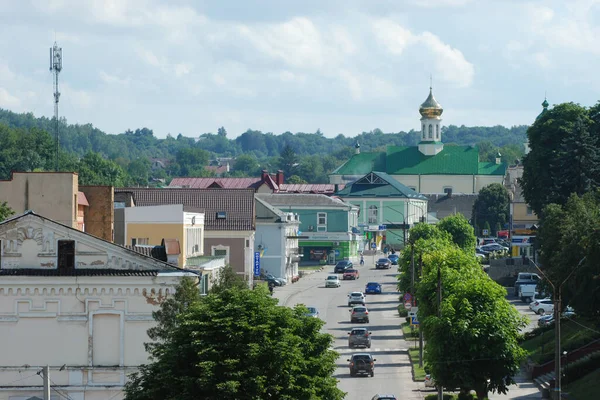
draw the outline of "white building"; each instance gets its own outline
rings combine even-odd
[[[146,332],[154,323],[152,315],[164,298],[173,292],[181,277],[186,275],[199,278],[198,274],[188,272],[161,261],[143,255],[50,220],[30,211],[0,223],[0,335],[3,339],[0,344],[0,399],[25,400],[43,398],[42,377],[37,373],[45,366],[49,366],[53,399],[92,400],[123,399],[122,389],[129,373],[148,360],[143,343],[149,341]]]

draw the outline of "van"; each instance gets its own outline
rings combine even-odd
[[[514,286],[514,292],[515,296],[519,296],[519,288],[521,285],[530,284],[535,284],[537,285],[540,281],[541,279],[539,275],[535,273],[520,272],[518,275],[517,279]]]

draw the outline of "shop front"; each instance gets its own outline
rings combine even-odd
[[[313,237],[309,239],[299,240],[300,252],[303,256],[300,265],[334,264],[338,261],[343,260],[356,260],[358,257],[358,235],[351,234],[350,237],[346,236],[346,240],[324,240],[329,237],[324,236],[323,240]],[[336,239],[340,239],[338,236]]]

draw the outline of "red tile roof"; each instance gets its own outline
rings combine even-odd
[[[168,188],[115,188],[115,193],[128,192],[132,194],[135,205],[140,206],[179,204],[190,207],[197,207],[205,210],[205,229],[213,231],[233,231],[254,230],[255,210],[254,189],[203,189],[166,187]],[[216,218],[219,212],[225,212],[225,218]]]

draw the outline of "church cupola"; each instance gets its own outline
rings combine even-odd
[[[495,160],[497,165],[501,164],[501,157],[502,157],[500,152],[498,150],[496,157],[496,159]]]
[[[358,141],[355,144],[355,154],[360,154],[360,145]]]
[[[425,101],[419,108],[419,112],[421,115],[421,140],[418,146],[421,153],[425,155],[435,155],[443,150],[443,144],[441,140],[441,116],[443,112],[443,108],[436,100],[433,95],[431,85],[429,95]]]

